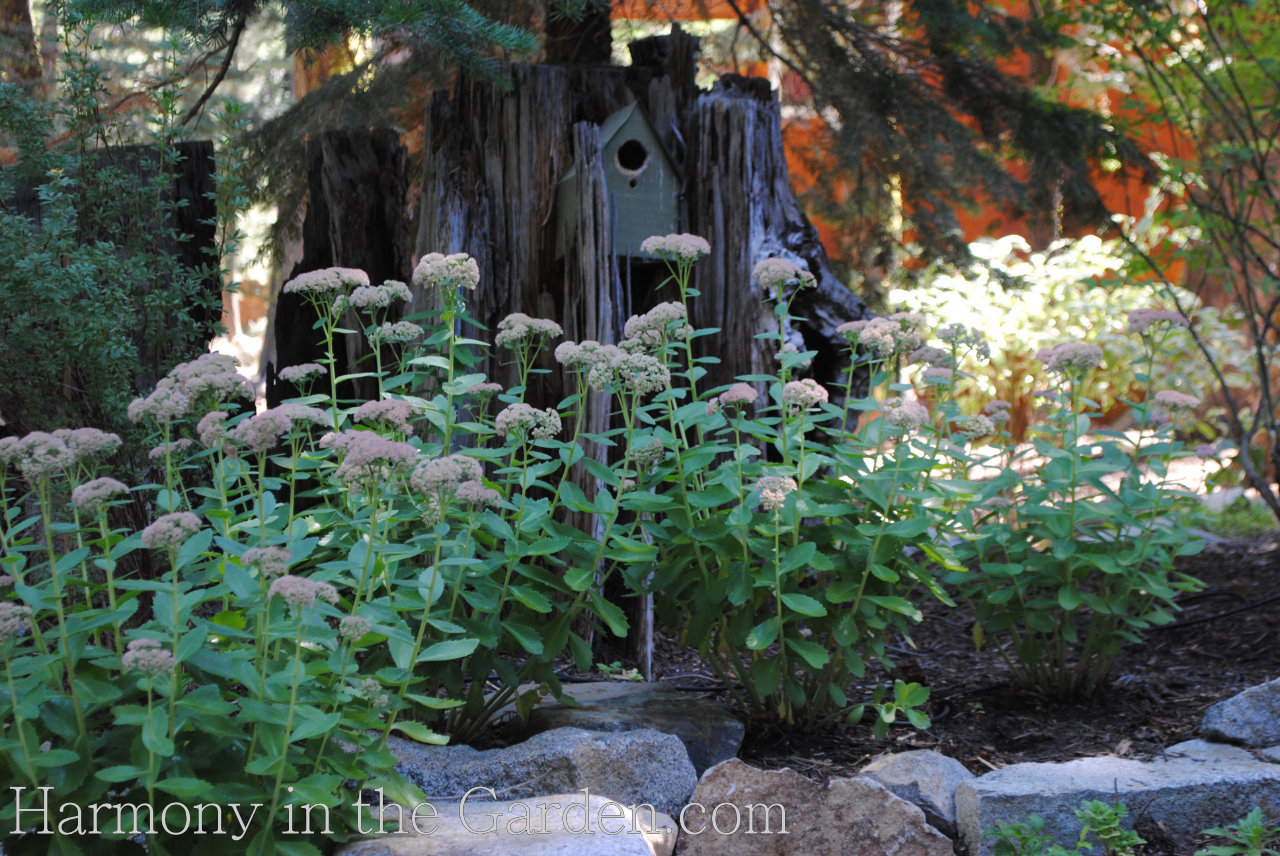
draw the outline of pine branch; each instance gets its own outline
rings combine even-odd
[[[233,28],[231,36],[227,45],[225,57],[213,79],[195,103],[188,109],[179,122],[180,125],[185,125],[197,116],[203,107],[226,76],[232,63],[238,45],[247,23],[247,18],[243,16],[238,18]]]

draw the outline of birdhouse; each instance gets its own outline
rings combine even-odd
[[[609,116],[601,126],[600,132],[606,188],[611,207],[612,243],[616,256],[643,256],[639,248],[642,241],[649,236],[682,232],[685,219],[681,196],[681,178],[675,163],[664,147],[654,128],[637,103],[633,103]],[[573,234],[577,215],[577,165],[557,185],[557,228],[556,255],[561,258]]]

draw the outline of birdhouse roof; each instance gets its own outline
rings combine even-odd
[[[658,151],[678,176],[678,168],[666,149],[652,124],[638,102],[632,102],[607,117],[600,125],[600,145],[605,146],[635,118],[638,118],[640,124],[652,139]],[[560,181],[565,181],[576,177],[577,162],[566,172]]]
[[[602,144],[611,140],[638,111],[644,124],[651,130],[651,126],[641,110],[639,112],[639,102],[632,103],[608,116],[600,126],[600,136]]]

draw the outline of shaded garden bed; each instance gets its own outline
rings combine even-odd
[[[876,754],[913,749],[932,749],[959,760],[976,775],[1014,763],[1062,761],[1105,754],[1147,760],[1173,744],[1196,737],[1205,708],[1250,686],[1280,677],[1280,599],[1263,602],[1280,593],[1280,531],[1247,539],[1213,542],[1200,555],[1179,559],[1178,569],[1206,582],[1205,591],[1180,597],[1182,609],[1174,625],[1152,632],[1142,645],[1131,645],[1122,653],[1106,690],[1088,701],[1052,703],[1013,688],[1007,669],[993,647],[975,650],[965,609],[953,611],[936,604],[925,606],[925,619],[913,635],[917,650],[898,647],[896,672],[868,674],[868,686],[895,677],[928,685],[933,692],[928,707],[934,725],[926,731],[896,725],[885,740],[875,740],[868,725],[838,725],[816,733],[783,732],[763,724],[750,722],[740,756],[753,765],[768,768],[789,767],[816,781],[854,774]],[[679,650],[671,639],[659,641],[655,678],[688,691],[715,686],[692,653]],[[1167,840],[1148,828],[1147,856],[1189,854],[1204,842]]]

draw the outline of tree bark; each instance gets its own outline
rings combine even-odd
[[[27,87],[33,87],[42,81],[42,68],[36,42],[35,31],[28,0],[0,0],[0,82],[12,82]]]
[[[779,106],[766,81],[731,76],[706,93],[693,87],[695,39],[677,33],[667,50],[652,51],[662,66],[593,67],[514,64],[509,68],[510,86],[462,80],[453,91],[434,94],[428,105],[425,149],[433,153],[424,166],[416,252],[468,252],[480,261],[482,283],[471,299],[472,316],[491,331],[504,316],[517,311],[561,320],[566,339],[615,340],[626,318],[670,297],[634,287],[637,267],[606,253],[603,237],[582,238],[563,264],[555,257],[555,186],[582,155],[578,122],[599,125],[608,115],[638,99],[673,157],[685,164],[685,191],[693,231],[711,241],[713,254],[694,268],[702,295],[694,310],[697,324],[723,329],[714,346],[724,362],[715,382],[773,366],[771,347],[752,338],[773,317],[749,274],[759,260],[777,254],[800,262],[817,276],[819,288],[801,294],[794,313],[802,318],[787,335],[820,352],[811,374],[823,383],[840,381],[843,343],[834,328],[867,315],[867,307],[835,277],[817,235],[790,190],[781,139]],[[571,311],[592,301],[613,313],[609,331]],[[514,376],[492,356],[484,368],[493,380],[510,383]],[[596,207],[597,220],[578,228],[599,229],[607,220],[607,208]],[[426,294],[414,298],[425,306]]]
[[[413,266],[410,233],[406,211],[408,182],[405,150],[394,131],[383,129],[372,131],[330,131],[307,143],[308,202],[302,230],[302,258],[286,279],[311,271],[336,266],[363,269],[376,285],[388,280],[409,281]],[[299,393],[293,386],[277,378],[280,368],[314,361],[322,355],[318,332],[312,329],[317,318],[309,303],[292,294],[279,294],[271,309],[263,358],[269,407]],[[345,336],[338,354],[338,374],[345,373],[371,352],[363,337]],[[370,385],[356,383],[340,387],[340,397],[372,397]],[[350,312],[343,322],[348,329],[360,329],[360,321]]]
[[[814,274],[818,288],[800,292],[792,305],[793,325],[784,335],[801,350],[817,350],[810,374],[824,384],[838,384],[848,361],[845,342],[834,332],[841,323],[870,315],[864,303],[835,276],[816,230],[800,209],[790,185],[781,138],[780,105],[765,79],[725,75],[710,92],[700,93],[689,120],[688,193],[692,231],[709,239],[713,252],[694,267],[695,283],[702,295],[694,308],[694,325],[721,328],[714,347],[722,362],[708,374],[711,385],[731,382],[738,374],[772,373],[776,368],[776,343],[754,339],[758,331],[778,332],[778,322],[767,294],[751,277],[754,264],[767,257],[783,257],[797,262]]]

